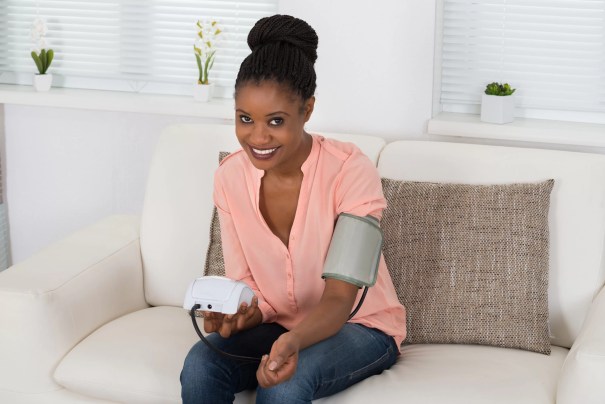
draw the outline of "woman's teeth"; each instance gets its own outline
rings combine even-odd
[[[268,149],[263,149],[263,150],[252,148],[253,152],[260,155],[266,155],[270,154],[276,150],[278,148]]]

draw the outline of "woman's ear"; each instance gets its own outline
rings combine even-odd
[[[308,122],[311,116],[314,109],[315,97],[316,96],[312,96],[307,100],[306,100],[303,107],[304,111],[304,122]]]

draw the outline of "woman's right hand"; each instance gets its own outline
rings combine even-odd
[[[237,313],[228,315],[222,313],[203,311],[204,317],[204,331],[208,333],[214,332],[218,332],[223,338],[227,338],[239,332],[259,325],[262,321],[262,314],[258,306],[258,298],[254,295],[250,307],[245,302],[241,304]]]

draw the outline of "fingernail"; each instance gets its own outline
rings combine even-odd
[[[274,361],[272,361],[269,365],[269,367],[268,365],[269,370],[273,371],[274,370],[277,368],[277,363]]]

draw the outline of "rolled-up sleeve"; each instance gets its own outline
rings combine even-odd
[[[365,155],[360,152],[355,152],[345,162],[337,180],[337,185],[335,189],[335,197],[337,214],[343,213],[347,213],[358,216],[365,216],[370,215],[375,217],[380,221],[383,211],[386,207],[386,200],[383,195],[381,182],[379,174],[375,166]]]

